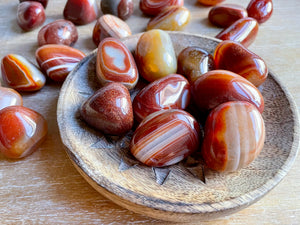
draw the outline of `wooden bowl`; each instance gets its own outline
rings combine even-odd
[[[261,198],[279,183],[291,167],[297,153],[299,142],[299,125],[297,108],[290,94],[271,71],[266,81],[260,89],[265,99],[265,110],[263,114],[266,127],[266,140],[263,150],[257,159],[247,167],[237,172],[227,173],[218,173],[204,168],[199,160],[190,157],[185,161],[166,168],[151,168],[141,164],[130,155],[129,148],[131,132],[123,137],[117,137],[105,136],[87,125],[80,117],[79,108],[83,101],[95,92],[100,86],[95,75],[96,50],[81,61],[78,65],[70,74],[62,87],[58,103],[57,116],[61,137],[71,161],[86,180],[99,192],[116,203],[132,211],[158,219],[180,222],[185,221],[203,221],[231,214],[252,204]],[[212,54],[219,40],[198,35],[177,32],[169,32],[177,54],[185,47],[195,45],[201,47]],[[141,34],[137,34],[122,40],[133,52]]]

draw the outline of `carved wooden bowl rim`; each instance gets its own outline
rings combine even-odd
[[[289,171],[297,155],[299,144],[299,118],[296,105],[291,95],[274,73],[269,71],[268,79],[260,89],[265,99],[266,106],[263,114],[266,124],[266,142],[261,154],[250,166],[235,173],[219,174],[201,167],[195,167],[196,173],[191,172],[194,168],[186,168],[181,164],[158,170],[136,163],[127,155],[122,154],[128,150],[129,137],[118,139],[105,138],[102,134],[87,126],[80,118],[78,111],[80,104],[100,86],[96,81],[94,67],[96,55],[96,49],[82,60],[70,74],[62,86],[58,102],[57,117],[61,139],[72,162],[85,179],[99,192],[116,203],[130,210],[155,218],[173,221],[193,221],[210,219],[231,214],[252,204],[261,198],[278,184]],[[212,53],[219,40],[201,35],[178,32],[169,32],[177,55],[186,46],[197,45]],[[121,40],[133,52],[140,34],[136,34]],[[201,170],[206,173],[206,183],[197,178],[197,173]],[[166,172],[168,179],[157,183],[157,176]],[[120,165],[125,157],[128,168],[120,171]],[[114,149],[118,149],[119,153],[114,153]]]

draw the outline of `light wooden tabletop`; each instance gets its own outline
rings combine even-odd
[[[81,176],[73,166],[67,156],[61,141],[56,120],[56,106],[61,84],[49,82],[41,91],[27,94],[22,93],[25,105],[43,114],[48,121],[49,133],[46,140],[37,152],[22,160],[9,160],[0,155],[0,224],[166,224],[166,222],[153,219],[133,213],[116,205],[96,192]],[[274,11],[272,17],[265,23],[261,25],[256,41],[251,45],[250,49],[263,58],[271,69],[277,75],[293,96],[297,105],[300,106],[300,1],[296,0],[274,1]],[[300,155],[298,155],[293,166],[283,181],[261,200],[245,209],[232,215],[209,222],[201,222],[193,224],[300,224]],[[18,0],[0,0],[0,58],[10,53],[21,54],[36,64],[34,55],[37,45],[37,34],[39,29],[25,33],[21,31],[16,22],[16,13]],[[185,0],[185,6],[191,11],[192,17],[190,24],[185,28],[184,32],[197,33],[213,37],[221,30],[210,25],[207,19],[208,12],[210,8],[199,5],[196,0]],[[87,54],[97,47],[93,44],[91,37],[95,22],[87,25],[78,27],[79,39],[74,46]],[[135,0],[135,7],[134,14],[127,21],[133,32],[138,33],[144,31],[149,18],[145,17],[139,9],[137,0]],[[61,18],[66,0],[50,0],[46,12],[47,18],[45,24]],[[224,3],[235,3],[246,7],[250,0],[228,0]]]

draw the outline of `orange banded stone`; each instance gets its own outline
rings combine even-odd
[[[230,26],[226,28],[218,34],[217,33],[216,38],[218,38],[222,40],[230,40],[241,43],[242,44],[246,47],[250,46],[254,41],[256,37],[258,32],[259,26],[258,22],[255,19],[248,17],[240,19],[239,19]]]
[[[258,89],[250,82],[241,76],[235,73],[225,70],[212,70],[198,77],[196,81],[192,85],[192,96],[196,105],[200,111],[209,111],[221,104],[230,101],[245,101],[249,102],[257,107],[260,113],[262,113],[264,109],[264,100],[262,95]]]
[[[18,92],[13,89],[5,87],[0,87],[0,110],[8,106],[19,105],[23,105],[23,101],[22,97]]]
[[[31,109],[21,106],[9,106],[0,110],[0,152],[4,155],[9,158],[22,158],[27,156],[36,150],[41,144],[45,140],[47,133],[47,122],[43,116],[37,112]]]
[[[150,20],[147,25],[147,30],[155,29],[168,30],[173,31],[177,31],[181,30],[189,23],[190,19],[190,11],[186,8],[182,6],[168,6],[160,13],[155,17]]]
[[[138,80],[138,72],[136,64],[134,59],[131,53],[127,47],[118,39],[114,38],[107,38],[100,42],[98,47],[97,56],[96,70],[97,76],[101,84],[104,85],[110,82],[119,82],[126,86],[128,89],[132,89],[136,84]]]
[[[236,21],[242,18],[246,18],[248,14],[246,9],[243,7],[239,5],[233,4],[223,4],[215,6],[209,12],[208,18],[211,23],[217,26],[226,28],[233,24]]]
[[[170,74],[176,73],[177,69],[177,60],[175,52],[171,38],[167,32],[159,29],[155,29],[147,31],[143,34],[138,41],[135,53],[135,57],[139,72],[143,78],[150,82],[155,80],[166,76]]]
[[[200,127],[196,120],[188,113],[182,110],[176,109],[170,109],[168,110],[162,110],[151,114],[144,119],[136,129],[131,140],[130,149],[131,153],[141,162],[148,166],[157,167],[162,167],[176,164],[198,149],[199,145],[199,137]]]
[[[68,74],[72,71],[79,61],[85,57],[85,54],[79,50],[76,49],[69,46],[63,45],[50,44],[42,46],[36,50],[35,56],[38,63],[43,72],[54,81],[60,81],[58,82],[64,81]]]
[[[35,91],[41,89],[45,85],[46,79],[44,75],[37,67],[22,56],[15,54],[9,54],[3,57],[1,65],[2,75],[3,82],[8,86],[16,90],[21,91]]]
[[[216,5],[226,0],[199,0],[197,1],[203,5],[210,6]]]
[[[93,32],[93,41],[97,47],[101,41],[105,38],[110,37],[118,38],[119,39],[124,38],[131,35],[132,33],[130,28],[125,21],[124,21],[117,17],[113,15],[107,14],[105,14],[98,19],[94,27]]]
[[[149,84],[140,91],[135,97],[133,101],[134,118],[140,123],[145,117],[154,112],[166,109],[183,109],[187,108],[190,102],[191,94],[190,85],[187,79],[181,75],[177,74],[170,74],[170,75],[154,81]]]
[[[268,69],[266,64],[262,58],[252,52],[242,45],[236,42],[232,41],[222,41],[216,48],[214,53],[214,57],[215,65],[217,69],[222,69],[231,71],[236,73],[247,79],[257,87],[261,85],[266,79],[268,75]]]
[[[140,0],[140,4],[139,6],[142,12],[147,15],[154,16],[158,15],[161,12],[167,7],[170,6],[183,6],[184,4],[184,0],[163,0],[165,1],[157,0]]]
[[[241,102],[238,101],[234,102],[226,102],[213,109],[206,120],[205,129],[201,152],[207,167],[217,171],[235,171],[245,167],[251,163],[259,154],[264,146],[265,134],[265,128],[264,121],[260,113],[256,107],[248,102]]]

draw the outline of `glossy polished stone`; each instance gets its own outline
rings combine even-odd
[[[211,55],[207,52],[199,47],[195,46],[191,46],[184,49],[179,53],[178,58],[178,66],[177,73],[181,74],[187,77],[188,79],[191,83],[195,81],[198,77],[207,72],[214,69],[214,63],[213,56]]]
[[[17,22],[21,29],[25,31],[30,31],[42,25],[45,21],[46,17],[43,5],[41,3],[32,1],[27,1],[19,3],[17,10]]]
[[[4,83],[8,86],[16,90],[21,91],[36,91],[40,89],[45,85],[46,79],[44,75],[37,67],[22,56],[15,54],[9,54],[4,57],[3,58],[1,63],[2,77]]]
[[[259,27],[258,23],[255,19],[248,17],[247,18],[243,18],[238,20],[230,26],[226,28],[217,35],[216,38],[218,38],[222,40],[230,40],[238,42],[242,44],[246,47],[250,46],[254,41],[257,35]]]
[[[100,89],[96,92],[81,105],[80,111],[81,115],[86,122],[93,127],[99,130],[105,134],[114,135],[123,135],[131,129],[133,125],[133,114],[132,105],[129,92],[125,86],[120,83],[110,83]]]
[[[245,167],[251,163],[258,155],[261,151],[264,145],[265,135],[265,128],[263,119],[260,113],[255,106],[247,102],[227,102],[220,105],[211,111],[206,121],[205,128],[205,133],[201,151],[205,162],[206,166],[214,170],[222,172],[223,171],[228,171],[232,172]]]
[[[187,79],[181,75],[177,74],[170,74],[170,75],[154,81],[142,89],[135,97],[133,101],[133,105],[134,117],[136,121],[141,122],[145,117],[154,112],[166,109],[185,109],[189,105],[191,96],[190,85]]]
[[[51,22],[41,28],[38,34],[38,42],[39,46],[45,45],[48,44],[61,44],[71,46],[75,44],[78,39],[78,34],[76,26],[70,21],[62,19]]]
[[[141,0],[139,5],[140,9],[144,14],[152,16],[156,16],[157,15],[165,9],[166,7],[171,6],[183,6],[184,4],[184,0],[166,0],[162,1],[152,0]]]
[[[127,47],[118,39],[114,38],[106,38],[101,41],[98,47],[97,53],[96,68],[96,73],[99,80],[102,85],[112,82],[120,82],[129,89],[132,89],[136,84],[138,80],[139,75],[138,74],[138,70],[134,59],[131,53]]]
[[[148,166],[157,167],[162,167],[175,164],[183,159],[198,149],[199,145],[199,135],[200,129],[196,120],[188,113],[182,110],[174,109],[162,110],[151,114],[142,121],[135,131],[131,141],[130,149],[132,154],[141,162]]]
[[[10,106],[0,110],[0,152],[4,155],[9,158],[22,158],[27,156],[36,150],[41,144],[45,139],[47,135],[47,122],[43,116],[35,111],[31,109],[21,106]]]
[[[257,20],[259,24],[266,22],[271,16],[273,12],[273,4],[272,0],[251,0],[247,7],[247,9],[249,17],[251,17]]]
[[[236,73],[240,75],[248,80],[256,86],[260,86],[266,79],[268,75],[268,69],[266,64],[263,59],[240,44],[232,41],[222,41],[216,48],[214,53],[214,57],[215,65],[217,69],[222,69],[231,71]]]
[[[203,5],[209,6],[213,6],[218,4],[226,0],[198,0],[199,3]]]
[[[0,87],[0,110],[8,106],[19,105],[23,105],[23,99],[21,95],[18,92],[11,88],[4,87]]]
[[[98,1],[94,0],[68,0],[63,11],[64,18],[71,21],[72,22],[76,25],[84,25],[92,22],[98,18],[99,14]]]
[[[46,9],[48,2],[48,0],[19,0],[19,2],[31,1],[35,1],[41,3],[45,9]]]
[[[211,23],[219,27],[223,27],[224,28],[228,27],[234,23],[236,21],[242,18],[246,18],[248,14],[247,15],[247,10],[243,7],[239,5],[233,4],[222,4],[216,6],[212,8],[209,12],[208,18]]]
[[[166,76],[170,74],[176,73],[177,69],[177,60],[174,49],[172,41],[168,33],[162,30],[157,29],[153,29],[144,33],[138,41],[135,53],[135,57],[139,70],[141,76],[148,81],[151,82],[155,80]]]
[[[223,70],[214,70],[206,73],[199,77],[192,85],[192,96],[199,110],[204,111],[212,110],[212,109],[225,102],[232,101],[246,101],[251,103],[256,106],[261,113],[263,112],[264,108],[264,101],[263,97],[258,89],[250,82],[244,78],[237,74],[229,71]]]
[[[104,15],[105,14],[110,14],[118,17],[123,20],[125,20],[129,18],[132,14],[133,13],[134,5],[133,0],[101,0],[101,9]]]
[[[50,45],[45,45],[37,49],[35,54],[36,60],[44,73],[53,80],[58,82],[64,81],[68,74],[72,71],[79,61],[85,57],[85,54],[79,50],[65,45],[61,45],[49,44]]]
[[[100,41],[107,37],[112,37],[121,39],[131,35],[132,33],[130,28],[127,24],[126,22],[115,16],[113,15],[108,14],[101,16],[97,21],[93,30],[93,36],[92,36],[94,44],[97,46],[99,45]]]
[[[161,12],[155,17],[150,20],[147,25],[147,30],[156,29],[166,30],[175,31],[179,31],[183,29],[189,23],[190,19],[190,11],[186,8],[182,6],[168,6]]]

